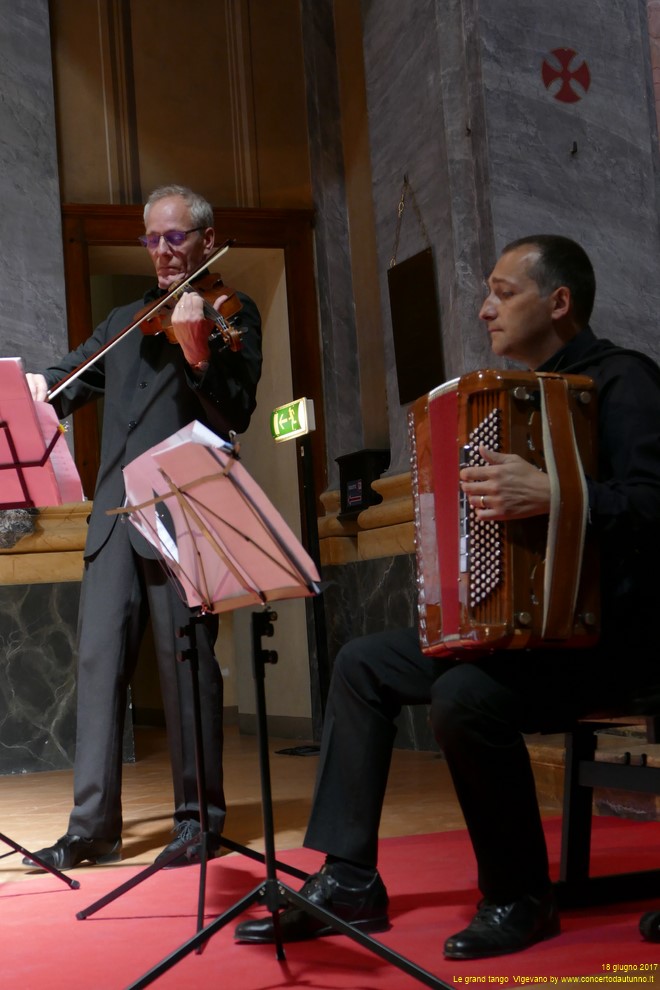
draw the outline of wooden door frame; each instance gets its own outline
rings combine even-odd
[[[323,514],[319,496],[327,488],[327,474],[322,374],[314,261],[313,214],[312,210],[243,209],[214,209],[215,226],[221,238],[233,237],[236,247],[282,249],[284,256],[288,312],[293,398],[308,397],[314,401],[316,429],[311,435],[317,514]],[[96,246],[135,246],[137,237],[144,231],[142,205],[124,205],[64,204],[62,208],[64,263],[69,346],[74,349],[92,333],[92,324],[89,249]],[[99,464],[98,421],[95,404],[76,412],[74,439],[76,461],[84,490],[92,496]],[[299,458],[299,485],[303,481]]]

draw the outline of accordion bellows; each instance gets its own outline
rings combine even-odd
[[[438,387],[412,404],[409,415],[416,550],[419,633],[423,652],[432,655],[454,654],[470,659],[497,649],[592,646],[597,641],[599,629],[599,597],[597,548],[589,533],[586,476],[595,477],[597,462],[597,401],[594,383],[586,376],[483,370],[463,376]],[[548,473],[551,484],[551,509],[548,515],[503,522],[479,520],[460,490],[460,467],[480,463],[479,444],[491,449],[517,454]]]

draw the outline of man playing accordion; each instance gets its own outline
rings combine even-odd
[[[581,246],[566,238],[542,234],[517,241],[505,247],[488,280],[487,296],[480,311],[495,355],[515,361],[534,371],[585,375],[594,380],[598,395],[598,477],[587,477],[588,525],[600,548],[602,625],[599,644],[587,648],[496,650],[485,656],[428,656],[421,651],[417,629],[389,631],[352,640],[337,655],[326,711],[317,784],[304,845],[327,854],[325,864],[302,888],[303,896],[368,932],[388,928],[388,895],[377,870],[378,830],[396,729],[394,722],[404,704],[429,704],[432,729],[449,767],[476,856],[482,900],[470,925],[445,940],[444,953],[448,959],[472,959],[514,952],[559,933],[560,923],[550,881],[546,845],[524,733],[562,730],[578,717],[617,705],[657,679],[652,621],[657,605],[657,562],[660,557],[660,369],[644,355],[596,338],[588,324],[596,291],[592,264]],[[477,518],[503,521],[548,515],[551,497],[549,475],[516,454],[485,450],[482,464],[462,468],[459,485]],[[283,940],[299,940],[332,933],[327,925],[291,906],[279,916]],[[239,923],[235,937],[248,943],[274,940],[271,915]]]

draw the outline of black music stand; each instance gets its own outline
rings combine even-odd
[[[255,903],[265,903],[274,919],[277,960],[285,959],[278,921],[280,910],[289,903],[314,916],[428,986],[444,990],[450,985],[327,911],[316,906],[277,879],[277,867],[295,872],[275,859],[274,835],[265,696],[265,664],[276,659],[275,653],[262,649],[262,636],[271,635],[276,615],[268,605],[271,601],[317,594],[319,577],[315,565],[282,518],[236,459],[237,450],[225,445],[199,443],[199,424],[192,424],[174,438],[138,459],[125,470],[129,503],[125,509],[135,526],[160,550],[191,607],[201,606],[202,610],[227,611],[249,604],[261,604],[262,611],[252,613],[252,646],[264,832],[266,879],[126,989],[144,988],[188,954],[199,949],[215,933]]]
[[[79,478],[61,431],[54,409],[43,403],[36,404],[31,397],[20,358],[0,358],[0,473],[1,484],[0,511],[14,509],[32,509],[37,506],[82,500],[82,491]],[[10,851],[0,855],[0,859],[19,853],[60,879],[73,889],[79,888],[80,884],[0,832],[0,842],[10,847]]]
[[[191,528],[197,516],[191,505],[186,513],[187,502],[182,492],[164,488],[164,476],[160,474],[159,455],[184,443],[198,445],[202,439],[212,447],[219,446],[229,470],[236,456],[234,445],[222,441],[199,423],[194,423],[138,458],[124,469],[128,504],[125,508],[114,510],[114,514],[128,514],[130,519],[167,562],[168,575],[192,610],[189,623],[176,634],[181,638],[187,638],[189,645],[178,653],[178,660],[189,662],[193,711],[194,751],[200,825],[200,831],[170,853],[77,913],[78,920],[84,920],[169,865],[192,845],[201,844],[197,922],[197,932],[203,927],[207,866],[212,839],[217,845],[218,836],[210,832],[208,821],[208,802],[204,784],[206,778],[203,750],[196,628],[208,612],[222,610],[222,603],[210,604],[209,589],[219,580],[219,554],[234,553],[231,549],[220,550],[229,537],[216,537],[221,541],[211,555],[199,553],[193,541],[194,560],[189,559],[190,538],[197,538]],[[222,835],[218,838],[220,846],[262,863],[266,861],[263,855]],[[305,881],[307,873],[276,860],[277,868]],[[247,583],[244,590],[250,601],[266,600],[253,583]],[[227,527],[232,539],[239,535],[232,524],[212,512],[215,526]],[[301,566],[311,566],[309,589],[300,593],[313,594],[314,565],[307,559]],[[171,512],[166,501],[178,493],[182,509],[177,504]],[[154,496],[141,505],[140,499],[149,492]],[[220,495],[220,504],[227,503],[227,492]],[[191,584],[187,570],[201,584]],[[248,483],[264,498],[248,475]],[[283,580],[291,582],[291,575],[286,573]],[[304,576],[296,571],[296,581]],[[159,489],[164,491],[162,496],[155,495]],[[227,570],[222,563],[220,571]],[[236,474],[243,470],[237,466]]]

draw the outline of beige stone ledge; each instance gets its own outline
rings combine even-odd
[[[340,492],[328,492],[320,497],[327,514],[318,520],[321,561],[324,565],[340,565],[360,560],[414,553],[414,534],[413,509],[410,474],[405,474],[378,479],[371,485],[382,497],[382,502],[366,509],[353,520],[343,522],[337,518],[340,510]]]
[[[355,538],[359,530],[358,519],[345,520],[341,520],[335,515],[327,515],[318,519],[318,529],[319,539],[334,538]]]
[[[0,585],[21,585],[26,584],[72,582],[81,580],[83,571],[83,550],[61,553],[31,553],[8,555],[0,557]]]
[[[35,526],[34,532],[21,538],[13,547],[0,550],[0,585],[21,584],[81,581],[83,569],[83,553],[87,532],[87,520],[92,508],[92,502],[83,502],[42,508],[34,518]]]
[[[326,516],[330,516],[338,514],[340,510],[341,498],[339,490],[330,490],[320,494],[320,500],[324,507]]]
[[[321,562],[323,566],[327,566],[340,565],[355,562],[358,558],[357,538],[341,538],[329,537],[320,541],[320,548]]]
[[[380,529],[398,525],[413,520],[413,508],[412,495],[408,498],[398,498],[390,501],[386,500],[363,511],[358,518],[359,530]]]
[[[0,550],[0,555],[12,555],[26,553],[79,550],[84,548],[87,532],[87,519],[92,509],[92,502],[82,502],[42,508],[34,518],[35,524],[34,532],[21,538],[12,548]]]
[[[357,542],[358,559],[363,560],[414,553],[414,522],[409,522],[366,531],[358,533]]]
[[[412,498],[412,483],[410,473],[403,473],[395,476],[380,478],[372,482],[372,488],[382,496],[384,500],[392,499],[391,500],[407,498]]]

